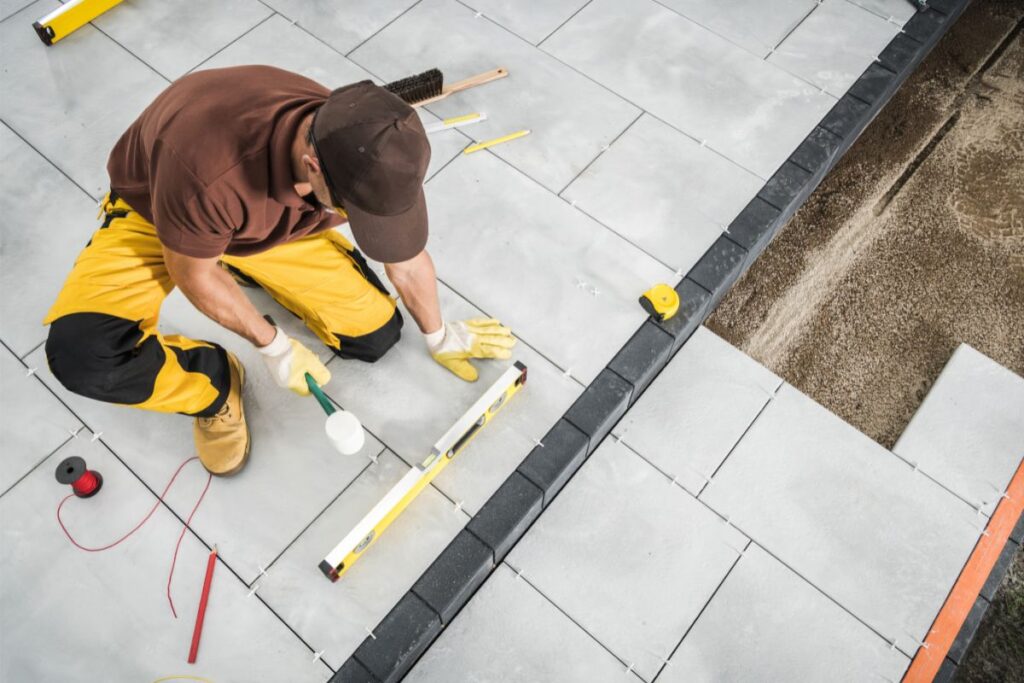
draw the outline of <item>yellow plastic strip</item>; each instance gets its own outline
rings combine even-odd
[[[454,125],[467,121],[475,120],[481,116],[480,113],[472,113],[464,115],[444,119],[442,123],[447,126]]]
[[[467,147],[463,150],[463,154],[468,154],[516,139],[523,137],[531,133],[529,129],[518,131],[501,137],[471,145]]]
[[[60,40],[120,3],[124,0],[71,0],[43,17],[33,24],[36,31],[45,44],[50,45]]]

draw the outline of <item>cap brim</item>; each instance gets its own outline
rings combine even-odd
[[[366,212],[353,205],[346,205],[345,209],[353,235],[361,251],[369,258],[384,263],[399,263],[409,260],[422,252],[426,245],[428,236],[428,222],[425,196],[421,187],[417,199],[409,209],[401,214],[390,216],[381,216]]]

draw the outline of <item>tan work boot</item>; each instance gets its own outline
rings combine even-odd
[[[226,476],[237,473],[246,463],[250,450],[250,434],[245,420],[242,396],[244,381],[244,368],[233,353],[227,352],[230,370],[230,387],[228,396],[224,404],[214,417],[197,417],[194,426],[194,437],[197,454],[204,467],[213,475]]]

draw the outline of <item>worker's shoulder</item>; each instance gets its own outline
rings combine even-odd
[[[272,96],[277,95],[294,96],[298,95],[325,96],[330,92],[329,88],[301,74],[272,66],[255,64],[205,69],[193,72],[174,81],[165,92],[175,91],[204,94],[218,92],[218,88],[228,88],[229,92],[221,92],[225,95],[238,91],[245,92],[256,91]]]

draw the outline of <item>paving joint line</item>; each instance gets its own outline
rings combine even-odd
[[[269,21],[275,16],[281,16],[271,8],[271,13],[247,29],[198,63],[187,70],[186,74],[193,73],[230,47],[247,36],[259,27]],[[260,4],[267,5],[264,3],[260,2]]]
[[[621,663],[623,667],[627,667],[631,664],[622,658],[606,645],[543,591],[538,588],[530,579],[523,575],[522,569],[517,569],[506,559],[501,562],[515,574],[512,580],[522,581],[564,616],[591,639],[612,656]]]
[[[7,120],[0,118],[0,122],[14,135],[35,152],[59,173],[76,187],[91,200],[92,204],[100,201],[98,197],[91,194],[80,184],[31,142],[23,135],[16,130]]]
[[[747,542],[744,546],[743,549],[735,559],[712,593],[698,612],[696,616],[684,632],[682,636],[665,661],[654,676],[651,683],[656,683],[661,674],[662,674],[670,661],[674,658],[682,644],[703,615],[733,571],[743,558],[753,542],[747,535]]]

